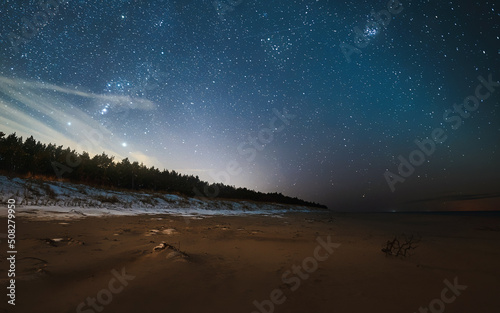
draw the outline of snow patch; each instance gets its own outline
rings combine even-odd
[[[64,220],[84,218],[90,216],[110,216],[156,214],[167,214],[195,219],[221,215],[231,216],[248,215],[267,215],[280,218],[286,212],[303,212],[318,211],[318,209],[300,206],[266,203],[258,203],[246,201],[234,201],[214,199],[209,200],[185,197],[177,195],[161,193],[146,194],[148,193],[107,190],[100,189],[84,185],[64,182],[33,180],[0,176],[0,199],[4,204],[10,199],[16,200],[16,215],[39,219],[60,219]],[[6,215],[6,210],[1,210],[0,215]]]

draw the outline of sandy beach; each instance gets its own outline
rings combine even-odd
[[[39,221],[23,217],[17,219],[16,294],[16,307],[7,304],[7,296],[1,303],[1,312],[280,312],[414,312],[430,307],[430,312],[498,312],[498,302],[500,219],[499,214],[371,214],[291,213],[281,217],[263,216],[190,218],[161,215],[106,217],[91,217],[82,219]],[[381,250],[388,240],[401,233],[420,235],[421,240],[411,256],[403,258],[385,255]],[[3,248],[1,274],[3,286],[8,285],[6,252]],[[6,226],[6,218],[1,218],[0,223]]]

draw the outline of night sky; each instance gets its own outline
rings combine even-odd
[[[403,210],[407,203],[424,199],[492,194],[499,191],[500,85],[500,4],[494,1],[294,1],[290,0],[144,1],[120,0],[98,1],[4,1],[0,6],[0,122],[2,132],[34,137],[45,143],[57,143],[94,154],[103,152],[153,166],[199,176],[203,180],[250,188],[265,192],[277,192],[325,204],[336,210]]]

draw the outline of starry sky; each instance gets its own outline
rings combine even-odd
[[[406,204],[424,200],[498,194],[500,119],[499,103],[500,95],[500,5],[494,1],[443,1],[217,0],[213,1],[189,0],[113,0],[105,1],[69,0],[5,1],[0,4],[0,122],[2,131],[60,144],[93,154],[101,152],[190,175],[198,175],[200,179],[268,192],[277,192],[325,204],[335,210],[404,210]]]

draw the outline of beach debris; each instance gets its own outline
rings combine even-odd
[[[57,247],[57,242],[52,239],[48,238],[46,238],[42,240],[45,242],[45,243],[55,247]]]
[[[84,245],[86,244],[82,241],[73,239],[74,238],[68,237],[66,238],[46,238],[41,240],[50,245],[54,247],[58,247],[58,244],[62,243],[66,243],[68,245],[76,244],[80,245]]]
[[[193,217],[189,217],[189,219],[196,220],[201,220],[206,218],[202,216],[191,216]]]
[[[78,210],[73,209],[69,211],[71,212],[69,213],[73,213],[81,216],[86,216],[86,214]]]
[[[380,250],[387,255],[404,257],[410,256],[412,251],[418,247],[416,244],[420,242],[421,239],[420,236],[417,237],[412,234],[408,236],[404,234],[399,236],[395,236],[393,240],[388,240],[385,247]]]
[[[165,242],[163,242],[158,245],[154,247],[153,251],[160,251],[166,249],[171,249],[175,251],[180,251],[177,248]]]
[[[230,230],[230,226],[220,225],[218,224],[214,226],[214,228],[222,230]]]
[[[165,242],[161,242],[161,243],[153,248],[153,252],[160,252],[164,250],[173,250],[167,255],[167,259],[177,257],[188,258],[189,256],[178,248]],[[179,243],[179,248],[180,246],[180,241]]]
[[[163,242],[153,248],[153,251],[158,251],[163,250],[167,248],[167,244]]]
[[[160,231],[156,229],[151,229],[153,230],[149,230],[145,235],[146,236],[152,236],[158,234]]]
[[[145,235],[146,236],[152,236],[160,234],[167,235],[173,235],[178,233],[176,229],[172,228],[168,228],[161,230],[161,231],[157,229],[153,229],[148,231]]]

